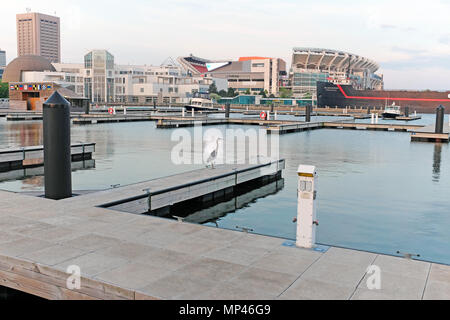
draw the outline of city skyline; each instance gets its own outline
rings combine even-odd
[[[84,54],[92,49],[106,49],[116,56],[116,63],[141,65],[146,64],[160,65],[166,58],[191,54],[212,59],[235,59],[240,56],[267,56],[283,58],[290,66],[293,46],[320,47],[346,51],[371,58],[381,65],[379,72],[384,74],[386,89],[448,90],[450,86],[450,34],[447,27],[446,14],[450,9],[450,0],[428,1],[426,8],[418,1],[397,1],[393,3],[381,0],[374,6],[354,1],[342,1],[338,3],[325,1],[318,4],[308,1],[248,1],[244,2],[230,1],[215,3],[200,1],[167,1],[162,5],[152,1],[130,0],[126,8],[118,1],[88,3],[82,0],[75,5],[44,0],[37,4],[20,0],[4,6],[4,18],[0,23],[5,31],[14,28],[14,32],[7,32],[0,45],[7,53],[8,63],[17,56],[15,21],[16,14],[25,12],[28,7],[32,11],[61,17],[61,45],[63,62],[82,63]]]

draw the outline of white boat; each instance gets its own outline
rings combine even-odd
[[[203,110],[201,111],[208,110],[218,110],[218,109],[214,107],[213,101],[207,98],[201,97],[195,97],[191,100],[190,104],[185,106],[186,110],[190,111],[193,110]]]
[[[402,115],[401,114],[400,106],[396,106],[394,102],[391,106],[386,106],[384,111],[382,114],[383,118],[392,118],[394,119]]]
[[[193,110],[217,110],[217,108],[214,108],[214,104],[213,104],[212,100],[203,98],[193,98],[190,104],[185,106],[186,110],[190,111]]]

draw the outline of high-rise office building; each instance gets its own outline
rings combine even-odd
[[[6,53],[5,51],[0,49],[0,67],[5,67],[6,65]]]
[[[17,14],[16,18],[17,28],[17,40],[18,56],[29,55],[38,55],[47,59],[51,62],[59,63],[61,60],[60,25],[60,18],[39,13],[26,13],[24,14]]]

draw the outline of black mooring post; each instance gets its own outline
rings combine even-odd
[[[367,109],[367,114],[371,114],[372,107],[370,105]]]
[[[72,196],[71,167],[71,151],[70,128],[70,103],[56,91],[50,97],[43,105],[43,127],[44,149],[44,163],[45,197],[51,199],[58,200],[70,197]]]
[[[409,117],[409,106],[405,106],[405,117]]]
[[[84,105],[85,113],[87,116],[90,112],[90,102],[88,101],[83,101]]]
[[[312,107],[311,105],[307,105],[306,107],[306,111],[305,122],[311,122],[311,115]]]
[[[230,118],[230,111],[231,107],[229,103],[227,103],[226,106],[225,118],[228,118],[226,119]]]
[[[441,104],[436,110],[436,120],[435,133],[443,133],[444,123],[444,119],[445,109]]]

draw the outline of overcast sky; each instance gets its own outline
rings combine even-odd
[[[348,0],[327,1],[279,0],[158,0],[107,0],[56,1],[52,0],[16,0],[2,3],[0,48],[7,50],[7,61],[14,59],[17,55],[15,14],[26,12],[27,7],[34,11],[60,16],[62,25],[62,62],[82,62],[83,56],[89,49],[107,49],[114,55],[117,64],[161,64],[166,58],[192,54],[209,59],[233,59],[243,56],[266,56],[283,58],[290,66],[293,46],[317,47],[343,50],[370,58],[378,62],[385,77],[385,89],[427,89],[450,90],[450,0],[405,1],[401,0],[354,1]]]

